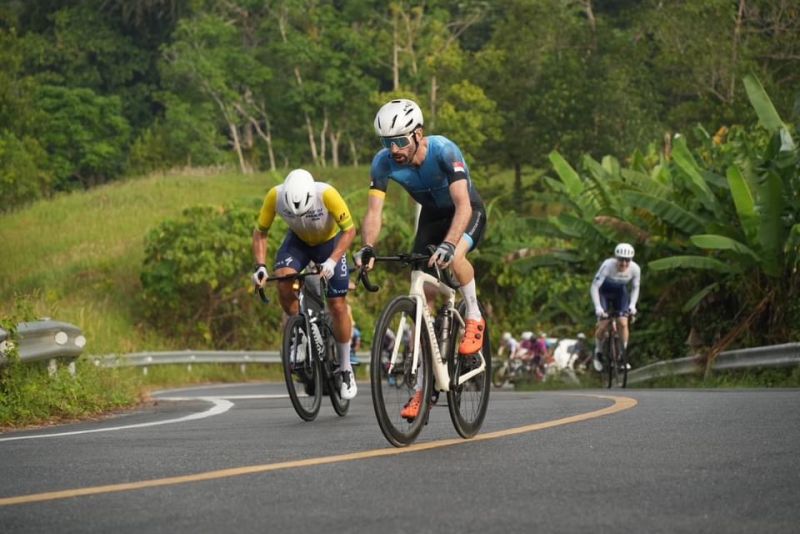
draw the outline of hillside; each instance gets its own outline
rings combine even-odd
[[[162,221],[179,215],[184,208],[201,204],[220,206],[234,204],[252,205],[256,210],[268,188],[282,180],[282,174],[261,173],[250,175],[231,173],[206,173],[198,171],[184,174],[158,174],[111,184],[86,191],[60,195],[0,217],[0,237],[4,250],[0,258],[0,314],[5,316],[13,312],[15,295],[21,295],[32,304],[37,316],[47,316],[75,324],[83,329],[89,342],[85,352],[92,354],[187,347],[169,347],[169,342],[137,321],[137,296],[141,288],[139,277],[145,235]],[[361,187],[369,170],[348,168],[313,171],[318,178],[336,184],[349,200],[366,195]],[[362,212],[354,205],[355,213]]]

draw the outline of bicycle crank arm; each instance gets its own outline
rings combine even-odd
[[[468,372],[467,373],[458,375],[457,380],[457,385],[459,386],[472,378],[477,375],[485,371],[486,367],[486,363],[481,350],[481,352],[476,353],[481,359],[481,363],[479,367]]]

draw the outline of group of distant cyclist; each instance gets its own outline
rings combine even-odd
[[[427,268],[452,269],[466,307],[464,335],[458,347],[458,355],[467,356],[477,353],[483,346],[486,324],[478,303],[473,267],[466,255],[480,245],[486,225],[486,209],[470,175],[469,168],[459,147],[452,140],[440,135],[424,135],[422,110],[413,100],[395,99],[384,104],[375,115],[374,129],[382,144],[371,163],[367,211],[360,227],[361,246],[353,257],[356,267],[368,271],[373,268],[382,224],[382,214],[389,181],[397,182],[421,207],[412,252],[421,253],[432,250]],[[272,187],[265,196],[252,237],[252,248],[256,266],[253,275],[253,282],[262,289],[270,273],[267,268],[268,234],[277,214],[286,222],[288,229],[276,253],[272,269],[275,277],[286,277],[302,271],[312,262],[327,280],[327,297],[340,366],[342,399],[349,400],[357,395],[357,386],[350,360],[350,346],[353,324],[348,309],[349,271],[347,255],[356,237],[356,227],[347,203],[333,185],[317,181],[306,169],[295,169],[290,172],[282,184]],[[614,312],[624,315],[635,314],[639,290],[640,269],[633,260],[633,246],[623,243],[616,247],[614,257],[603,262],[592,284],[591,294],[598,320],[598,331]],[[299,314],[298,300],[290,279],[277,282],[279,301],[287,316]],[[421,404],[422,391],[417,390],[403,411],[413,417]],[[621,322],[623,340],[627,344],[628,326],[624,316]],[[432,304],[435,295],[425,295]],[[629,295],[627,287],[631,281],[633,288]]]

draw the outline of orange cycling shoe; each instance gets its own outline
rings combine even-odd
[[[423,393],[421,390],[415,392],[414,396],[411,397],[402,410],[400,415],[409,421],[413,421],[418,416],[423,397]]]
[[[464,355],[474,354],[480,351],[482,347],[484,339],[484,333],[486,324],[485,319],[481,318],[480,320],[466,320],[466,330],[463,338],[459,346],[459,354]]]

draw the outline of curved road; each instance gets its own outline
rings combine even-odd
[[[416,445],[400,450],[387,445],[376,424],[366,383],[345,418],[336,417],[326,400],[317,421],[305,424],[294,414],[281,384],[240,384],[158,392],[155,406],[103,420],[0,435],[0,532],[19,532],[321,532],[607,532],[796,532],[800,523],[800,390],[611,390],[533,393],[494,390],[483,432],[473,440],[460,440],[453,430],[446,407],[436,406]]]

